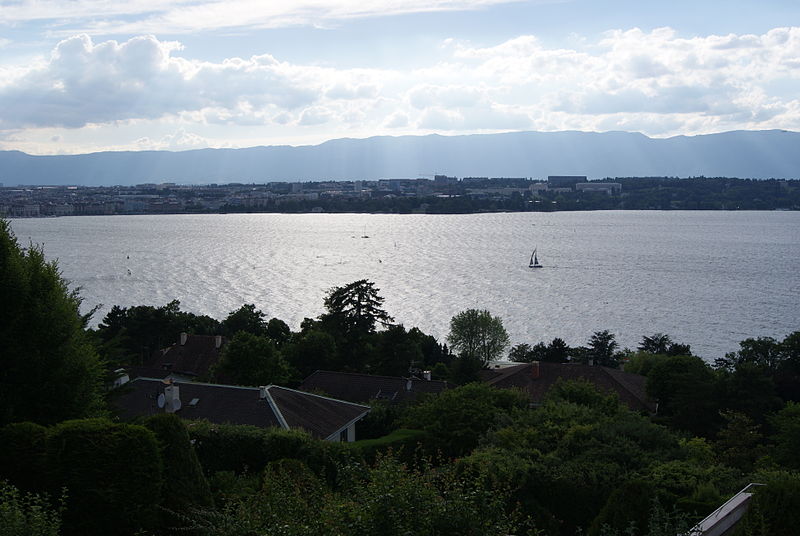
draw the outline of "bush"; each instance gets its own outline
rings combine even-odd
[[[259,473],[271,462],[282,459],[298,459],[307,464],[317,475],[335,479],[337,461],[348,459],[349,450],[344,444],[313,439],[309,434],[299,430],[265,429],[252,426],[234,425],[227,424],[221,425],[199,421],[188,424],[189,435],[195,442],[195,449],[201,464],[208,475],[223,471],[231,471],[236,474]]]
[[[4,478],[21,490],[31,492],[45,490],[47,486],[46,481],[46,441],[48,430],[43,426],[29,422],[9,424],[0,429],[0,478]]]
[[[0,536],[58,536],[61,523],[61,513],[63,509],[63,497],[59,506],[53,507],[45,497],[36,494],[22,493],[12,485],[0,479]]]
[[[733,536],[792,536],[796,534],[800,523],[800,475],[786,473],[775,476],[767,482],[765,486],[756,488],[750,507],[735,531]]]
[[[349,444],[349,447],[356,456],[369,462],[374,461],[376,457],[379,453],[385,453],[391,451],[405,460],[411,460],[419,445],[424,442],[427,433],[421,430],[399,429],[385,436],[374,439],[359,440]]]
[[[162,490],[163,499],[162,506],[172,511],[185,511],[191,507],[207,507],[213,504],[209,486],[191,443],[186,427],[181,419],[175,415],[166,413],[152,416],[146,419],[143,424],[149,429],[154,432],[159,443],[165,477]]]
[[[77,535],[100,535],[131,534],[140,528],[153,528],[156,524],[158,506],[161,502],[162,464],[157,441],[154,433],[142,426],[113,423],[102,418],[64,422],[51,429],[47,444],[47,458],[53,485],[59,488],[66,487],[68,491],[64,521],[65,533]]]

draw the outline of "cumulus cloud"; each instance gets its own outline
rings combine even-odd
[[[681,37],[668,27],[646,32],[636,28],[606,32],[599,40],[575,39],[568,48],[547,46],[534,36],[521,36],[487,47],[448,39],[437,62],[423,58],[402,63],[413,67],[388,69],[323,66],[288,62],[267,53],[212,62],[186,59],[181,44],[141,35],[124,42],[96,42],[85,34],[61,40],[49,57],[23,65],[0,66],[0,131],[26,132],[30,129],[124,128],[131,122],[156,121],[173,129],[206,134],[215,128],[247,133],[242,139],[261,140],[279,136],[300,138],[310,133],[324,138],[397,132],[481,132],[526,129],[549,130],[602,130],[635,129],[652,135],[693,134],[740,128],[800,128],[800,102],[796,93],[800,70],[800,28],[776,28],[760,35]],[[200,141],[187,134],[169,140],[148,141],[178,147],[221,144],[207,136]]]

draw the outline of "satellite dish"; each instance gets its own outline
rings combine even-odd
[[[173,406],[172,409],[173,412],[176,412],[181,409],[182,405],[180,399],[177,399],[173,401],[172,406]]]
[[[165,404],[165,395],[162,393],[158,395],[157,402],[159,408],[164,408]]]

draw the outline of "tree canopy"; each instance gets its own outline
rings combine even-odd
[[[0,220],[0,339],[4,342],[0,360],[0,424],[25,420],[41,423],[55,423],[66,419],[94,415],[100,410],[102,369],[99,358],[84,329],[86,320],[79,312],[81,300],[77,290],[70,290],[55,261],[46,261],[42,249],[33,245],[27,248],[20,248],[7,220]]]
[[[453,349],[455,349],[460,358],[480,362],[484,367],[491,361],[499,358],[509,343],[509,337],[500,318],[494,316],[487,310],[468,309],[457,314],[450,320],[450,330],[447,339]]]
[[[392,323],[393,319],[382,307],[384,298],[379,295],[374,283],[366,279],[362,279],[330,290],[324,301],[326,312],[319,318],[325,324],[331,324],[345,333],[357,332],[362,333],[369,333],[374,332],[377,324],[386,327]]]

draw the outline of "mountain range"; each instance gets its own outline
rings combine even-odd
[[[619,132],[532,132],[447,136],[437,135],[338,139],[312,146],[273,146],[232,149],[202,149],[176,152],[164,151],[106,152],[72,155],[31,155],[17,151],[0,151],[0,182],[6,186],[27,185],[128,185],[144,183],[261,183],[275,181],[370,180],[382,178],[414,178],[431,175],[545,178],[549,175],[587,175],[590,179],[630,176],[721,176],[747,178],[800,178],[800,132],[769,130],[765,131],[735,131],[706,135],[651,138],[639,133]]]

